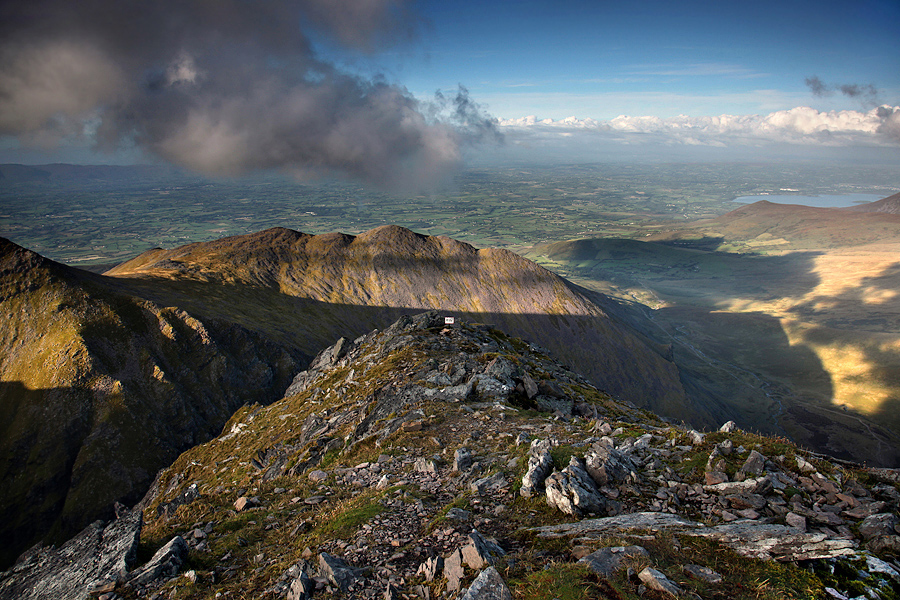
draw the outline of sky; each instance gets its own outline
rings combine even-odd
[[[470,163],[512,161],[695,160],[826,159],[900,164],[900,7],[898,0],[709,2],[500,1],[302,0],[139,1],[135,0],[3,0],[0,4],[0,162],[167,162],[202,173],[224,177],[274,169],[301,178],[338,174],[384,187],[425,187]]]

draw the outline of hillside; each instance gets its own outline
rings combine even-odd
[[[135,502],[143,495],[158,469],[169,463],[182,451],[217,434],[234,409],[248,402],[266,402],[278,397],[303,357],[298,351],[274,344],[232,323],[210,318],[198,319],[180,308],[159,305],[122,292],[112,280],[57,264],[0,237],[0,310],[4,316],[0,334],[0,478],[4,491],[0,503],[0,565],[6,566],[24,549],[42,539],[56,543],[66,539],[96,518],[112,516],[112,501]]]
[[[677,230],[649,236],[646,241],[681,240],[718,240],[728,244],[729,249],[738,251],[757,250],[789,251],[860,246],[875,243],[900,243],[900,216],[889,212],[866,212],[861,210],[817,208],[760,201],[742,207],[713,219],[698,221],[687,226],[680,226]]]
[[[847,209],[860,212],[871,212],[892,214],[896,215],[900,215],[900,193],[873,202],[860,205]]]
[[[757,600],[864,597],[895,599],[900,592],[899,472],[841,465],[802,451],[786,441],[742,432],[729,423],[709,435],[667,424],[651,414],[608,396],[534,346],[488,326],[462,322],[447,326],[440,312],[411,316],[352,341],[343,338],[320,354],[275,404],[241,407],[216,439],[187,451],[158,476],[150,492],[132,512],[122,507],[116,521],[95,524],[61,549],[36,548],[0,579],[0,598],[81,597],[121,598],[400,599],[594,598],[612,600],[687,598]]]
[[[280,397],[293,370],[340,335],[355,337],[373,327],[384,327],[405,310],[438,307],[482,321],[501,324],[554,351],[617,394],[646,405],[683,407],[680,412],[688,418],[707,417],[686,403],[677,368],[662,356],[662,351],[610,317],[562,279],[507,251],[479,250],[446,238],[428,238],[392,226],[355,237],[338,234],[311,236],[283,229],[169,250],[150,251],[102,276],[61,265],[3,240],[0,307],[12,317],[4,321],[0,342],[0,376],[3,414],[0,479],[9,490],[1,504],[5,545],[0,564],[8,564],[20,551],[39,540],[62,541],[96,517],[109,517],[113,501],[134,502],[146,489],[155,472],[185,448],[213,437],[235,408],[249,402],[268,403]]]
[[[313,236],[281,228],[168,250],[152,250],[107,272],[141,294],[166,304],[181,305],[199,314],[225,314],[234,321],[286,343],[293,342],[305,353],[314,354],[337,336],[357,337],[375,327],[384,327],[409,310],[437,309],[491,324],[543,346],[609,393],[674,417],[699,422],[716,422],[725,416],[688,403],[676,366],[666,357],[666,348],[652,343],[606,312],[603,298],[589,299],[574,285],[510,251],[478,248],[444,237],[424,236],[396,226],[384,226],[356,236],[335,233]]]

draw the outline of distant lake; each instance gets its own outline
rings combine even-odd
[[[855,206],[862,203],[877,201],[885,197],[876,194],[852,193],[850,194],[814,196],[790,195],[769,195],[747,196],[736,198],[733,202],[744,204],[748,204],[763,200],[780,204],[792,204],[823,208],[842,208]]]

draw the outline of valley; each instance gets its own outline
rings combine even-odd
[[[685,351],[676,354],[676,361],[708,373],[713,395],[739,410],[745,422],[762,431],[782,435],[837,456],[851,457],[844,449],[865,447],[868,457],[894,455],[896,444],[891,440],[900,426],[895,408],[900,394],[900,314],[898,264],[900,221],[895,215],[769,204],[762,201],[714,219],[655,233],[644,241],[597,239],[541,245],[525,255],[585,286],[649,308],[640,312],[653,321],[657,338],[677,344]]]

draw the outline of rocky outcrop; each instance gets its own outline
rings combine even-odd
[[[159,549],[147,563],[127,576],[126,582],[134,588],[141,588],[157,582],[161,579],[164,581],[170,579],[179,573],[188,555],[189,548],[182,536],[175,536],[172,540]]]
[[[460,600],[512,600],[512,594],[503,579],[494,567],[489,567],[482,571],[463,595]]]
[[[647,550],[639,546],[613,547],[602,548],[580,559],[578,562],[584,564],[592,571],[605,578],[610,579],[618,571],[622,569],[627,559],[643,558],[649,560],[650,556]]]
[[[31,549],[8,571],[0,574],[0,597],[4,600],[41,600],[49,598],[86,598],[91,591],[108,583],[123,579],[136,560],[143,517],[139,511],[124,511],[121,517],[110,523],[95,522],[59,548],[39,546]]]
[[[605,502],[584,467],[584,461],[573,456],[568,466],[560,472],[553,473],[545,480],[547,503],[567,514],[580,517],[592,513],[596,514],[605,510]]]

